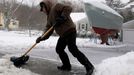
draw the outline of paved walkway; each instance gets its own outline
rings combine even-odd
[[[22,68],[28,69],[33,72],[36,73],[37,73],[41,75],[85,75],[86,72],[85,71],[84,67],[75,65],[72,65],[72,70],[68,72],[66,71],[61,71],[57,69],[57,66],[62,64],[59,62],[54,61],[45,59],[36,58],[30,57],[30,58],[27,63],[28,64],[23,65]],[[0,58],[3,56],[5,55],[0,53]]]
[[[26,65],[22,66],[22,68],[30,69],[31,71],[42,75],[85,75],[86,72],[85,71],[84,67],[80,66],[73,65],[72,70],[69,72],[65,71],[61,71],[57,69],[57,65],[61,65],[61,63],[55,61],[39,59],[40,58],[36,59],[38,58],[30,58]]]

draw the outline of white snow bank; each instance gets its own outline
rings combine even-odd
[[[0,43],[1,49],[3,46],[5,50],[6,47],[6,51],[8,47],[9,49],[15,47],[13,48],[19,49],[26,48],[34,44],[37,37],[39,37],[41,35],[41,31],[38,35],[35,35],[31,37],[29,37],[27,33],[23,33],[18,31],[14,32],[16,31],[4,32],[6,31],[0,31],[0,36],[1,34],[0,39]],[[100,40],[95,40],[97,41],[97,45],[96,43],[93,42],[95,41],[88,39],[90,38],[77,38],[76,41],[77,39],[76,43],[78,47],[114,47],[112,46],[100,45],[99,42],[100,44]],[[44,46],[42,47],[48,48],[55,47],[57,42],[58,38],[57,36],[52,36],[48,39],[49,40],[43,41],[40,43],[39,44],[37,47],[40,46]]]
[[[103,62],[99,64],[96,68],[95,75],[134,75],[134,52],[128,52],[127,54],[117,57],[108,58],[108,59],[101,61]]]
[[[0,60],[0,75],[40,75],[35,73],[34,73],[29,70],[20,68],[16,68],[13,64],[9,59],[10,58],[9,55],[5,55],[7,56],[3,56]]]

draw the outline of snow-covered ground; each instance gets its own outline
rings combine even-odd
[[[35,73],[34,73],[29,70],[24,69],[20,68],[16,68],[13,64],[14,63],[10,62],[10,60],[6,57],[4,55],[4,57],[0,59],[0,75],[40,75]]]
[[[124,55],[118,57],[114,57],[103,60],[103,61],[99,63],[101,64],[95,65],[96,69],[95,70],[94,75],[134,75],[134,52],[129,52]],[[16,53],[22,52],[27,48],[28,48],[33,44],[34,44],[36,39],[40,34],[39,35],[35,35],[31,37],[30,38],[28,34],[22,32],[12,31],[8,32],[4,31],[0,31],[0,52],[3,53],[7,53],[5,54],[12,53]],[[25,69],[19,68],[14,67],[12,63],[13,62],[10,62],[8,54],[0,59],[0,75],[38,75],[30,71]],[[77,45],[78,47],[82,47],[86,48],[91,47],[110,48],[123,48],[125,49],[126,44],[118,44],[111,46],[101,45],[97,43],[99,42],[101,41],[99,40],[96,41],[98,42],[96,43],[92,42],[95,40],[91,40],[88,38],[77,38]],[[35,48],[48,48],[46,49],[52,48],[56,46],[56,43],[58,39],[58,37],[51,36],[49,39],[38,44]]]

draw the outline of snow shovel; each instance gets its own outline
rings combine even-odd
[[[11,60],[16,67],[20,67],[25,64],[26,64],[27,60],[28,62],[29,56],[27,54],[38,44],[36,43],[32,45],[21,57],[16,57],[14,56],[10,58],[10,62]],[[42,37],[46,36],[54,27],[53,25],[50,29],[49,27],[49,30],[40,37]]]

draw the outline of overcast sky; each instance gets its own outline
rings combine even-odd
[[[23,3],[31,5],[33,4],[33,1],[35,5],[39,4],[40,1],[43,1],[41,0],[23,0],[23,2]],[[88,0],[90,1],[94,1],[105,2],[105,0]],[[130,0],[120,0],[124,3],[126,3]],[[22,0],[18,0],[20,3]]]
[[[23,1],[24,4],[33,5],[31,4],[38,5],[40,1],[41,1],[43,0],[17,0],[18,2],[22,2]]]
[[[105,0],[88,0],[90,1],[94,1],[105,2]],[[130,0],[120,0],[124,3],[125,3],[129,1]]]

